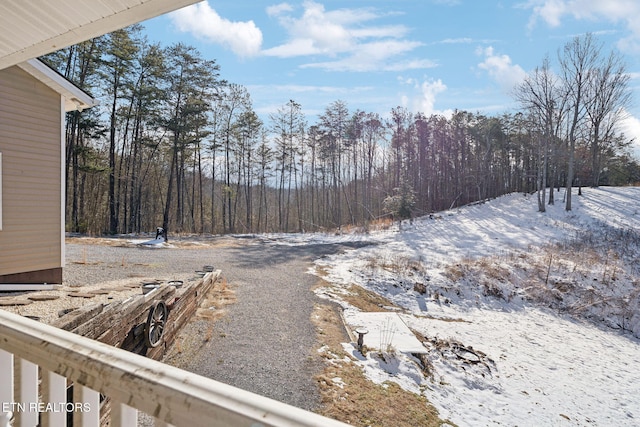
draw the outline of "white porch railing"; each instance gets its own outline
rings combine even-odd
[[[173,367],[147,358],[0,309],[0,427],[12,426],[31,427],[38,425],[56,427],[65,426],[68,413],[73,412],[73,426],[99,427],[100,423],[100,393],[111,399],[111,427],[137,426],[137,412],[141,411],[153,416],[156,426],[261,426],[309,426],[338,427],[346,424]],[[74,403],[67,403],[67,380],[74,383]]]

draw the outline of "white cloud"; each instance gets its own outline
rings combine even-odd
[[[418,110],[422,112],[427,116],[433,114],[435,111],[434,107],[437,95],[443,92],[447,89],[446,85],[439,79],[435,81],[423,81],[420,86],[420,90],[422,95],[418,101]]]
[[[604,20],[613,24],[623,23],[629,31],[628,35],[620,40],[618,45],[621,50],[632,52],[640,52],[640,3],[636,0],[608,0],[604,1],[584,0],[530,0],[524,7],[533,10],[529,23],[529,29],[534,27],[540,19],[550,26],[557,27],[561,24],[563,17],[570,16],[577,20]]]
[[[435,109],[436,99],[439,94],[443,93],[447,90],[447,86],[440,79],[434,80],[426,77],[423,81],[411,78],[399,78],[400,83],[411,86],[414,90],[414,94],[411,96],[403,95],[401,98],[403,106],[414,112],[419,112],[423,113],[427,116],[434,115],[442,115],[449,118],[452,114],[451,110],[441,111]]]
[[[414,70],[421,69],[434,68],[438,66],[436,62],[426,59],[411,59],[413,60],[401,61],[395,61],[387,65],[384,69],[384,71],[393,71],[398,72],[408,70]]]
[[[511,58],[507,55],[500,55],[495,53],[492,46],[485,48],[478,48],[476,52],[479,55],[484,56],[484,61],[478,64],[478,68],[487,72],[494,80],[500,84],[504,91],[508,93],[518,84],[523,81],[526,76],[526,72],[518,65],[512,63]]]
[[[334,94],[356,93],[361,92],[372,91],[376,88],[369,86],[359,86],[346,88],[342,86],[330,86],[326,85],[322,86],[316,85],[301,85],[285,84],[283,85],[252,85],[248,87],[253,91],[259,91],[267,93],[288,93],[299,94],[308,93],[315,94],[319,93]]]
[[[296,56],[305,55],[319,54],[323,52],[318,47],[314,46],[313,40],[309,39],[295,39],[283,44],[263,51],[263,54],[269,56],[273,56],[281,58],[298,57]]]
[[[222,17],[205,1],[179,10],[169,15],[179,31],[190,33],[197,37],[228,48],[240,57],[249,57],[257,55],[260,51],[262,43],[262,32],[253,21],[239,22],[233,22]]]
[[[324,5],[308,0],[303,3],[303,11],[301,16],[295,16],[288,4],[281,4],[267,9],[270,16],[275,17],[288,34],[288,41],[263,51],[264,55],[284,58],[318,55],[334,58],[328,61],[317,61],[303,65],[304,68],[320,68],[333,71],[354,71],[401,70],[433,67],[434,63],[429,60],[404,58],[423,43],[405,39],[410,29],[402,25],[376,25],[369,23],[382,17],[371,8],[325,10]]]
[[[320,68],[329,71],[348,71],[357,72],[382,71],[397,72],[411,70],[432,68],[438,66],[430,60],[422,60],[418,59],[405,61],[396,61],[381,65],[372,58],[368,58],[364,61],[359,61],[357,56],[352,56],[344,59],[333,61],[310,63],[301,65],[301,68]]]
[[[640,119],[630,114],[625,114],[622,119],[620,125],[620,130],[624,133],[627,138],[634,140],[631,149],[632,154],[638,159],[640,159]]]
[[[281,46],[265,51],[266,54],[278,56],[278,52],[286,51],[290,56],[298,56],[314,54],[321,52],[327,53],[332,50],[338,52],[350,47],[353,40],[353,36],[344,25],[348,22],[352,22],[354,18],[349,10],[342,14],[325,11],[324,5],[306,0],[303,4],[304,12],[300,18],[296,18],[290,13],[294,12],[293,8],[280,7],[276,9],[269,9],[269,14],[277,18],[281,26],[285,28],[289,34],[290,40],[283,45],[288,47],[281,50]],[[296,46],[300,49],[295,51],[290,48]]]
[[[264,51],[265,55],[283,57],[313,55],[321,53],[326,54],[335,54],[353,50],[356,45],[356,34],[348,28],[345,24],[371,19],[371,15],[368,11],[357,20],[352,11],[347,10],[327,12],[323,5],[309,0],[303,3],[304,11],[300,18],[296,18],[291,15],[292,9],[281,8],[277,10],[271,10],[272,15],[277,17],[280,24],[288,31],[290,40],[282,45]]]
[[[566,13],[566,6],[564,0],[545,0],[541,2],[539,1],[530,2],[533,4],[533,14],[530,19],[529,26],[531,28],[536,24],[538,17],[542,18],[547,24],[553,27],[559,26],[561,21],[562,16]]]
[[[290,4],[286,3],[281,3],[279,4],[267,7],[266,11],[269,16],[277,16],[282,14],[286,12],[292,12],[293,8]]]
[[[440,41],[441,44],[468,44],[473,42],[473,39],[464,37],[460,37],[462,38],[447,38]]]
[[[435,63],[431,61],[418,59],[402,61],[398,60],[391,61],[387,61],[388,58],[401,55],[401,54],[412,50],[420,44],[416,42],[393,40],[384,40],[386,41],[373,42],[361,45],[358,50],[341,59],[333,61],[310,63],[302,65],[302,68],[320,68],[332,71],[401,71],[413,69],[422,69],[436,67]]]

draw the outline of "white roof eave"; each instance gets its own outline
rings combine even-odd
[[[98,105],[98,101],[85,92],[81,89],[37,59],[32,59],[16,65],[47,86],[61,95],[65,101],[65,111],[83,110]]]
[[[44,1],[2,0],[0,4],[0,69],[7,68],[60,49],[175,10],[195,3],[199,0],[48,0]]]

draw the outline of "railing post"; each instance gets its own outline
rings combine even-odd
[[[111,427],[133,427],[137,426],[137,410],[133,408],[115,400],[111,400]]]
[[[10,427],[10,423],[12,416],[12,405],[14,401],[13,394],[14,383],[13,376],[13,354],[0,349],[0,427]]]
[[[57,406],[51,411],[47,410],[41,414],[41,422],[43,427],[66,427],[67,423],[67,415],[66,406],[60,409],[59,405],[67,402],[66,383],[66,378],[53,372],[43,370],[42,375],[42,399],[44,404],[49,403]]]
[[[74,387],[74,402],[83,406],[73,411],[73,424],[78,426],[87,427],[100,427],[100,394],[90,388],[75,384]]]
[[[32,427],[39,424],[38,415],[39,415],[38,406],[38,365],[21,358],[15,358],[16,371],[19,375],[19,381],[16,382],[16,397],[17,403],[23,404],[19,411],[15,411],[15,426],[24,427]]]
[[[11,424],[12,412],[10,411],[6,412],[0,412],[0,427],[11,427]]]

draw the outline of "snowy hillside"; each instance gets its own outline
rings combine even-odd
[[[599,425],[640,425],[640,241],[640,187],[584,189],[584,196],[573,195],[573,211],[565,212],[561,192],[556,195],[557,204],[538,214],[536,197],[517,194],[419,219],[387,231],[339,237],[369,241],[370,245],[316,261],[330,287],[318,290],[318,295],[338,301],[345,309],[344,316],[350,327],[381,331],[386,342],[364,342],[371,351],[353,361],[362,365],[368,377],[377,382],[392,381],[411,391],[424,394],[440,411],[441,417],[463,426],[490,425]],[[396,351],[393,339],[396,332],[383,324],[367,323],[356,308],[345,301],[352,283],[386,297],[390,304],[379,309],[395,311],[425,344],[424,354]],[[358,352],[350,345],[344,345],[348,352]]]

